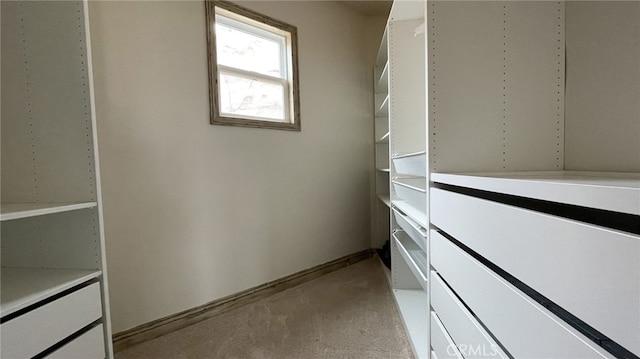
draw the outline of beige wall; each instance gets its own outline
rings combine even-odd
[[[572,1],[566,3],[566,40],[567,56],[565,130],[565,170],[640,172],[640,1]]]
[[[298,26],[302,133],[209,125],[209,112],[204,11],[202,1],[90,2],[90,7],[93,56],[104,203],[105,225],[113,331],[118,332],[370,247],[370,187],[373,145],[371,80],[372,48],[367,40],[368,19],[336,3],[315,1],[255,2],[242,4]]]

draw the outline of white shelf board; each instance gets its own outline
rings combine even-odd
[[[428,286],[426,257],[426,253],[420,249],[420,247],[407,235],[401,231],[397,231],[392,235],[395,241],[399,252],[416,279],[426,292],[428,290]]]
[[[401,200],[392,200],[392,205],[396,207],[406,214],[409,217],[416,222],[425,229],[429,229],[427,215],[421,212],[410,205],[406,202]]]
[[[387,132],[380,138],[375,142],[377,143],[387,143],[389,142],[390,132]]]
[[[55,295],[84,282],[100,276],[102,272],[97,270],[57,269],[23,268],[2,267],[0,271],[1,282],[0,301],[0,316],[2,317],[11,314],[28,306]]]
[[[388,58],[388,29],[386,26],[385,28],[378,51],[376,56],[376,60],[375,65],[378,66],[382,66],[387,62]]]
[[[379,200],[386,204],[388,206],[386,207],[391,207],[391,203],[390,196],[387,194],[379,194],[378,196]]]
[[[376,93],[387,93],[388,91],[388,78],[389,64],[390,63],[386,62],[380,74],[376,80],[377,80],[376,87]]]
[[[389,102],[389,95],[386,95],[386,96],[379,107],[378,108],[375,113],[375,117],[386,117],[388,116]]]
[[[427,177],[427,170],[426,151],[421,151],[417,152],[405,154],[392,154],[392,160],[397,174],[400,175],[414,176],[423,177]]]
[[[0,206],[0,221],[10,220],[37,216],[57,213],[77,210],[82,209],[92,208],[97,206],[97,202],[84,202],[80,203],[2,203]]]
[[[394,289],[393,293],[414,352],[417,359],[424,359],[428,358],[429,349],[428,344],[429,333],[428,332],[429,310],[427,295],[426,291],[415,289]]]
[[[422,177],[423,178],[403,177],[395,177],[395,179],[391,182],[419,192],[426,193],[426,178]]]
[[[507,172],[485,173],[461,173],[457,174],[433,173],[430,178],[434,182],[476,189],[561,203],[600,209],[636,215],[640,215],[640,173],[586,172],[560,171],[549,171],[547,172]]]

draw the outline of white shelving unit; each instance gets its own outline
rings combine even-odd
[[[429,346],[427,340],[414,340],[417,338],[423,338],[427,335],[429,330],[428,325],[428,306],[424,306],[428,301],[427,292],[421,289],[393,289],[394,297],[402,317],[408,336],[413,339],[410,341],[414,354],[418,358],[428,358],[429,352]]]
[[[375,197],[376,199],[374,207],[374,224],[373,247],[378,248],[382,247],[386,242],[390,240],[390,224],[389,220],[391,203],[389,178],[390,172],[389,157],[389,140],[390,136],[389,125],[389,68],[387,42],[387,31],[385,30],[377,55],[375,65],[373,72],[374,84],[374,113],[375,117],[374,130],[375,154],[375,164],[376,168],[375,177]]]
[[[640,357],[640,307],[640,163],[640,2],[540,2],[536,1],[464,2],[427,0],[424,10],[421,2],[395,1],[383,44],[388,47],[389,135],[389,175],[392,212],[392,287],[417,357],[467,357],[481,346],[497,356],[534,357]],[[424,31],[425,43],[407,45]],[[447,351],[452,344],[459,350]]]
[[[640,101],[640,2],[534,2],[456,2],[427,0],[427,126],[430,186],[429,219],[431,226],[429,262],[432,270],[446,282],[445,291],[451,291],[503,348],[515,357],[640,357],[640,233],[636,233],[640,217]],[[454,315],[433,309],[446,335],[458,330],[473,333],[473,325],[450,320]],[[481,344],[480,337],[451,338],[456,346]],[[435,356],[446,357],[447,353],[433,346]],[[611,224],[602,224],[602,216],[612,217]]]
[[[391,207],[391,201],[389,196],[388,195],[384,195],[380,194],[382,195],[378,195],[378,199],[384,203],[387,207]]]
[[[380,52],[388,54],[388,61],[373,72],[387,78],[387,84],[377,86],[389,90],[387,95],[378,94],[377,102],[388,116],[384,129],[389,132],[381,134],[389,140],[385,160],[389,170],[388,175],[380,178],[388,195],[391,212],[386,211],[387,219],[391,224],[386,235],[391,241],[391,286],[416,357],[425,358],[429,357],[428,254],[427,236],[428,230],[426,150],[424,61],[425,53],[425,37],[418,30],[424,27],[424,1],[395,1],[392,7]]]
[[[104,248],[101,201],[94,108],[87,1],[52,2],[13,1],[1,3],[2,68],[1,89],[2,98],[1,149],[2,154],[0,219],[2,228],[0,240],[2,244],[0,278],[0,351],[3,357],[58,357],[109,358],[113,356],[109,315],[108,294]]]

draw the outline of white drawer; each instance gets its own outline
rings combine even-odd
[[[640,285],[640,237],[629,234],[571,220],[439,189],[432,189],[430,193],[432,207],[431,220],[433,224],[487,259],[596,329],[636,354],[640,355]]]
[[[439,233],[431,231],[431,264],[462,300],[513,357],[518,358],[561,358],[565,359],[576,358],[613,358],[609,354],[540,305],[473,258]]]
[[[433,312],[431,312],[431,346],[438,359],[439,358],[450,358],[463,359],[455,344],[447,332],[437,315]]]
[[[508,357],[472,315],[443,281],[437,273],[431,271],[430,279],[431,281],[431,305],[460,351],[465,358],[508,358]]]
[[[106,357],[105,350],[105,346],[103,328],[102,324],[100,324],[49,355],[44,358],[49,359],[103,359]]]
[[[102,316],[100,287],[97,282],[56,300],[3,323],[0,327],[0,335],[2,339],[0,350],[3,358],[30,358],[48,348],[98,319]]]
[[[420,248],[426,252],[426,240],[427,230],[394,208],[393,211],[396,222],[400,227]]]

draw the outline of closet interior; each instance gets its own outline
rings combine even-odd
[[[471,357],[483,353],[501,357],[636,357],[640,356],[640,125],[640,2],[575,1],[559,2],[517,1],[474,2],[470,1],[395,1],[381,47],[388,53],[390,190],[391,206],[389,238],[392,242],[392,287],[417,357]]]

